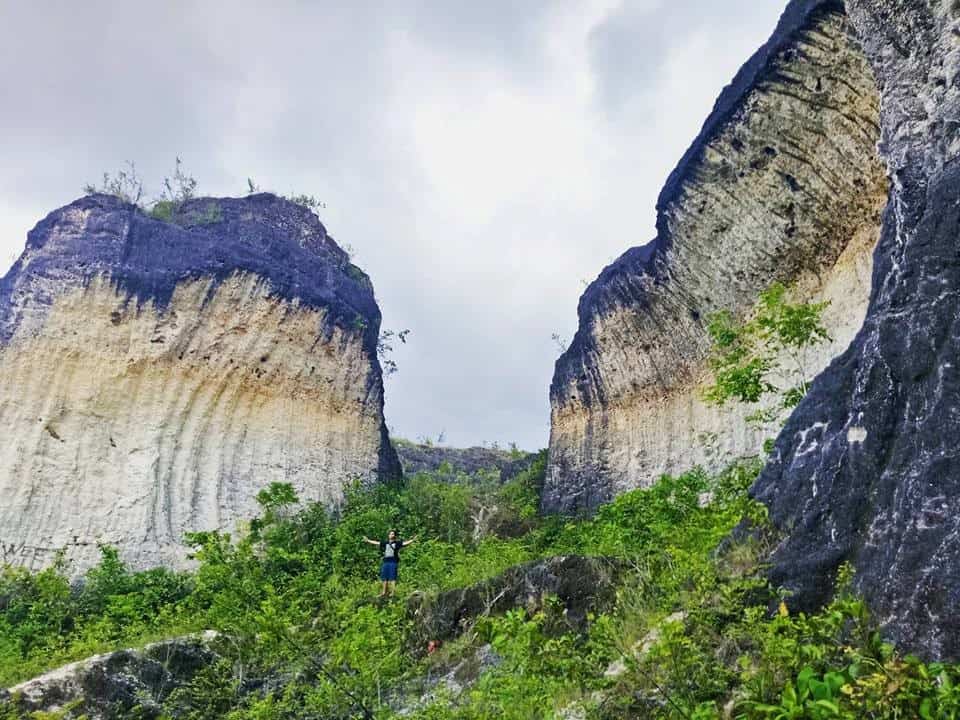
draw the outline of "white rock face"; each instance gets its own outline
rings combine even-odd
[[[255,276],[236,276],[220,286],[205,305],[209,280],[179,285],[170,306],[161,315],[150,304],[138,309],[104,279],[57,299],[40,333],[15,337],[0,353],[0,424],[5,430],[0,439],[0,533],[4,561],[40,566],[62,547],[80,566],[94,562],[101,542],[122,547],[124,558],[138,567],[183,561],[182,536],[188,530],[231,529],[256,511],[255,494],[272,481],[293,483],[301,498],[336,504],[348,479],[373,480],[381,441],[378,399],[367,396],[369,366],[358,338],[335,333],[328,341],[318,337],[322,312],[269,298],[267,287]]]
[[[762,409],[774,408],[777,398],[769,396],[755,406],[732,402],[722,407],[706,403],[702,397],[703,389],[710,380],[709,370],[704,365],[691,381],[675,391],[661,396],[610,405],[600,414],[556,414],[552,434],[558,439],[573,437],[588,439],[600,431],[610,438],[603,444],[583,443],[572,446],[587,455],[589,463],[618,469],[612,485],[614,495],[651,483],[664,474],[678,474],[698,465],[711,472],[719,471],[738,459],[760,453],[764,440],[775,437],[783,420],[767,424],[749,421],[747,417]],[[873,249],[877,233],[871,228],[850,244],[836,264],[818,277],[812,273],[799,279],[794,291],[797,298],[809,302],[830,302],[822,317],[831,339],[810,349],[807,359],[808,380],[812,379],[846,348],[862,325],[869,299]],[[626,322],[615,315],[604,319],[604,323]],[[780,358],[785,367],[789,367],[790,359]]]

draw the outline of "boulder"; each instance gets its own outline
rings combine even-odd
[[[136,710],[136,717],[160,717],[162,703],[177,689],[185,686],[203,668],[217,661],[219,657],[208,645],[208,641],[216,641],[213,633],[208,638],[180,638],[149,645],[141,650],[128,649],[94,657],[64,666],[4,691],[0,689],[0,710],[6,705],[23,717],[35,717],[34,713],[65,713],[68,718],[86,718],[90,720],[124,717]]]
[[[470,629],[481,616],[505,614],[510,609],[524,608],[532,614],[541,610],[548,598],[556,598],[562,608],[558,630],[584,630],[590,613],[607,610],[615,603],[616,583],[623,570],[622,563],[613,559],[581,556],[557,556],[512,567],[495,577],[468,587],[444,592],[435,597],[420,593],[412,595],[407,609],[414,626],[409,641],[414,653],[424,653],[430,641],[447,641]]]

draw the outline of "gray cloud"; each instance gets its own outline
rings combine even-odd
[[[728,34],[748,32],[759,40],[771,32],[782,9],[777,3],[764,7],[754,0],[731,0],[720,3],[701,0],[678,2],[671,0],[626,0],[592,31],[589,40],[592,65],[598,77],[602,102],[612,111],[620,110],[630,98],[655,86],[657,77],[669,53],[684,37],[697,33],[707,33],[720,42]]]
[[[336,239],[357,249],[357,261],[372,275],[388,328],[411,328],[410,342],[395,352],[401,371],[387,382],[387,423],[407,437],[445,432],[450,443],[517,442],[529,449],[546,445],[548,425],[548,387],[557,352],[551,333],[572,337],[581,285],[626,248],[650,240],[659,186],[694,135],[721,87],[772,29],[779,11],[758,0],[716,6],[703,0],[670,3],[551,0],[471,2],[282,2],[126,3],[101,1],[84,3],[0,3],[0,266],[22,247],[27,230],[48,211],[74,199],[85,182],[134,159],[153,192],[178,153],[209,194],[241,194],[249,175],[267,189],[310,192],[328,202],[322,218]]]
[[[503,64],[515,70],[524,65],[538,66],[542,60],[538,55],[538,47],[543,26],[554,12],[572,5],[575,0],[531,0],[521,3],[510,0],[489,0],[485,2],[438,2],[434,0],[414,0],[395,5],[397,22],[410,29],[424,42],[445,53],[473,56],[488,63]]]

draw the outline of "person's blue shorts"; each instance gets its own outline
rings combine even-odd
[[[380,581],[397,581],[398,563],[394,562],[382,562],[380,573]]]

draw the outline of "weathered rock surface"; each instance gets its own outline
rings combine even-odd
[[[953,1],[848,0],[847,7],[875,71],[882,96],[882,153],[889,165],[893,186],[876,255],[871,297],[864,326],[849,349],[819,377],[778,438],[773,458],[754,486],[754,495],[769,505],[773,522],[787,533],[773,557],[772,579],[797,592],[793,604],[816,605],[831,591],[833,575],[840,563],[850,560],[856,569],[855,582],[900,648],[928,657],[960,659],[960,462],[960,304],[960,131],[960,5]]]
[[[412,596],[409,603],[409,613],[414,622],[409,641],[414,652],[424,652],[430,640],[445,641],[457,636],[470,627],[481,615],[498,615],[515,608],[526,608],[533,612],[541,610],[547,597],[556,597],[563,609],[563,630],[584,629],[589,612],[601,612],[610,608],[615,600],[616,583],[623,569],[620,562],[608,558],[576,556],[557,556],[512,567],[495,577],[472,586],[449,591],[433,598],[420,594]]]
[[[94,720],[129,717],[158,717],[162,711],[162,704],[174,691],[187,685],[199,671],[217,661],[219,657],[202,638],[182,638],[157,643],[140,650],[123,650],[93,657],[57,669],[7,690],[0,689],[0,710],[11,711],[24,718],[36,717],[35,713],[63,713],[66,718]]]
[[[552,414],[549,469],[542,507],[549,511],[576,512],[590,509],[625,490],[647,485],[665,472],[676,473],[698,464],[714,470],[741,456],[756,454],[775,429],[751,427],[744,417],[756,408],[731,410],[705,406],[699,394],[706,377],[706,315],[724,308],[742,316],[751,310],[760,292],[776,280],[794,285],[802,298],[831,300],[825,320],[834,341],[820,347],[808,366],[813,375],[847,347],[862,323],[869,295],[871,260],[887,195],[886,171],[875,150],[879,136],[878,97],[875,79],[840,2],[833,0],[792,1],[771,39],[745,66],[721,96],[702,131],[667,182],[658,202],[657,238],[650,244],[630,250],[605,270],[586,291],[579,304],[580,327],[568,351],[558,360],[551,389]]]
[[[401,717],[413,714],[442,699],[447,704],[456,703],[457,699],[474,686],[484,673],[497,667],[502,663],[502,659],[492,648],[491,644],[484,644],[469,651],[463,656],[429,669],[426,675],[413,678],[402,687],[394,691],[388,699],[393,710]]]
[[[375,348],[381,319],[370,282],[307,209],[263,193],[242,199],[197,199],[183,206],[174,224],[153,219],[131,205],[103,195],[88,196],[50,214],[30,232],[24,253],[0,284],[0,379],[0,561],[39,567],[63,547],[77,571],[97,559],[97,543],[115,544],[134,567],[177,563],[184,559],[183,532],[217,528],[229,530],[256,510],[255,494],[271,481],[292,482],[301,498],[336,503],[345,484],[400,472],[383,420],[383,385]]]
[[[538,453],[513,452],[483,447],[457,448],[442,446],[411,443],[397,439],[394,443],[404,474],[408,476],[423,472],[435,473],[442,480],[453,482],[465,477],[488,473],[501,484],[507,482],[521,472],[529,468],[538,457]]]

